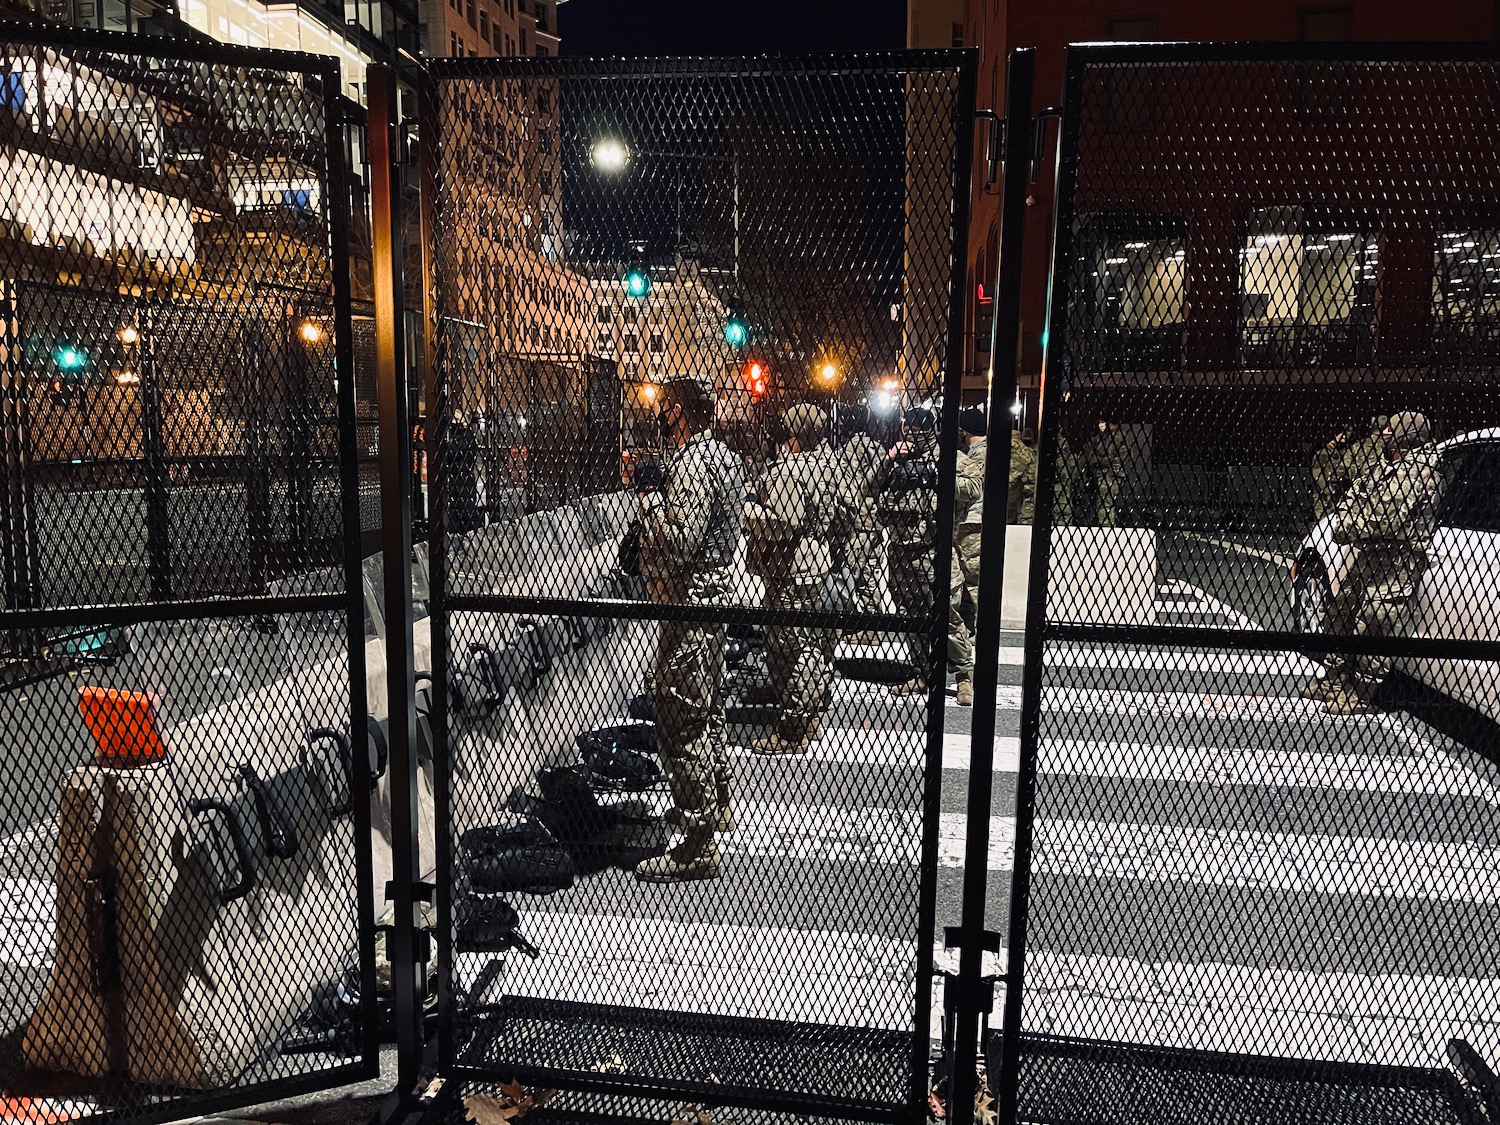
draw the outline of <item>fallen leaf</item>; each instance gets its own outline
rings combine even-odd
[[[987,1090],[983,1089],[976,1092],[975,1109],[975,1120],[982,1125],[995,1125],[998,1119],[993,1098]]]
[[[500,1088],[513,1105],[518,1105],[526,1098],[527,1087],[516,1079],[508,1083],[502,1084]]]
[[[504,1125],[514,1120],[518,1113],[517,1107],[506,1104],[500,1100],[489,1096],[476,1094],[464,1097],[464,1104],[466,1119],[476,1125]]]

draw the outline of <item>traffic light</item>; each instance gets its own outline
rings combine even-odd
[[[87,355],[82,349],[71,343],[64,343],[56,346],[53,352],[53,363],[57,371],[65,375],[71,375],[82,371],[87,363]]]
[[[643,266],[637,264],[631,266],[625,274],[624,283],[627,295],[634,298],[642,298],[648,295],[651,287],[651,280],[649,274]]]
[[[768,374],[763,364],[759,361],[751,361],[745,365],[743,370],[747,388],[752,397],[757,400],[764,397],[768,389]]]
[[[734,347],[741,347],[748,343],[750,336],[748,325],[741,318],[735,317],[727,321],[724,330],[724,336],[727,343]]]

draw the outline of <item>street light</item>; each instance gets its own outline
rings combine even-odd
[[[124,346],[129,347],[135,345],[139,341],[140,335],[138,329],[132,324],[125,324],[119,328],[117,335],[119,340]]]
[[[310,345],[318,344],[323,338],[324,330],[317,322],[311,319],[304,319],[299,328],[299,335],[304,342]]]
[[[831,361],[827,361],[821,367],[819,373],[820,378],[826,384],[831,385],[838,379],[838,370],[835,364]]]
[[[623,171],[629,163],[631,154],[628,146],[618,138],[604,137],[595,141],[590,150],[590,158],[593,165],[601,171],[608,173],[617,173]]]

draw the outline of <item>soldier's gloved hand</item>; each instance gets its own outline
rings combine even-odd
[[[666,467],[660,461],[653,460],[640,463],[634,470],[633,479],[633,487],[639,497],[654,492],[659,492],[665,489],[667,481]]]

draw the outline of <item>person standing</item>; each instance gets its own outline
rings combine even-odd
[[[1349,486],[1348,461],[1350,429],[1343,429],[1315,454],[1312,460],[1312,475],[1314,488],[1313,505],[1313,522],[1319,521],[1336,509],[1342,496]]]
[[[1123,486],[1127,465],[1130,458],[1130,439],[1117,422],[1100,420],[1098,431],[1089,442],[1086,459],[1094,474],[1096,497],[1096,518],[1098,526],[1115,527],[1118,523],[1118,498]]]
[[[812,403],[797,403],[783,415],[788,451],[760,481],[755,502],[746,506],[747,570],[765,581],[765,609],[788,613],[815,611],[822,609],[824,584],[833,566],[832,532],[849,521],[848,500],[841,464],[826,444],[827,413]],[[771,679],[779,692],[780,715],[776,732],[753,743],[752,752],[766,756],[801,754],[822,735],[820,719],[832,680],[836,630],[795,625],[772,625],[766,631],[765,653]]]
[[[846,438],[838,454],[849,487],[857,503],[845,554],[845,561],[853,581],[855,594],[854,612],[860,614],[879,614],[883,609],[881,578],[885,565],[884,532],[877,514],[877,499],[890,463],[886,448],[868,432],[870,422],[868,409],[862,404],[839,409],[840,430]],[[879,638],[859,633],[852,640],[872,643]]]
[[[484,524],[478,496],[478,467],[479,447],[478,442],[461,409],[455,409],[452,415],[444,451],[445,467],[448,481],[445,525],[448,532],[457,534],[476,530]]]
[[[981,537],[984,513],[984,477],[987,458],[987,415],[980,406],[970,406],[959,413],[960,442],[964,447],[957,461],[955,492],[955,558],[961,579],[958,621],[964,631],[962,637],[952,636],[955,624],[950,614],[949,650],[966,648],[970,653],[977,624]],[[956,701],[959,706],[973,706],[972,659],[970,654],[967,664],[968,675],[959,675],[956,684]]]
[[[1330,604],[1326,620],[1326,632],[1338,636],[1398,637],[1405,631],[1410,603],[1425,568],[1434,527],[1440,482],[1437,451],[1432,447],[1429,422],[1421,413],[1405,412],[1392,415],[1382,432],[1386,459],[1353,481],[1334,517],[1333,540],[1355,548],[1353,565]],[[1303,697],[1326,703],[1329,712],[1340,716],[1372,712],[1377,690],[1392,668],[1390,656],[1332,653],[1325,658],[1325,676],[1309,685]]]
[[[1037,464],[1037,459],[1035,451],[1023,441],[1018,433],[1013,429],[1010,440],[1009,486],[1007,496],[1007,523],[1015,525],[1031,525],[1034,517],[1034,499]]]
[[[660,485],[650,482],[638,492],[641,529],[640,567],[653,605],[725,606],[733,596],[731,568],[741,540],[744,487],[743,461],[712,434],[716,396],[710,379],[676,375],[662,383],[658,419],[670,453]],[[653,685],[658,747],[675,806],[665,820],[684,831],[683,840],[666,854],[642,861],[636,868],[637,879],[650,882],[677,882],[718,877],[722,864],[714,833],[733,830],[730,774],[725,743],[726,628],[723,624],[663,620],[659,626]]]
[[[935,578],[935,546],[938,500],[936,415],[925,407],[909,409],[903,421],[903,439],[887,455],[892,463],[877,501],[877,512],[889,530],[888,575],[891,594],[899,614],[920,619],[931,613]],[[962,579],[955,552],[949,550],[950,594],[947,654],[949,668],[960,681],[972,678],[972,647],[961,617]],[[907,634],[905,641],[914,676],[890,690],[895,697],[921,695],[928,691],[926,673],[930,658],[927,637],[922,633]]]

